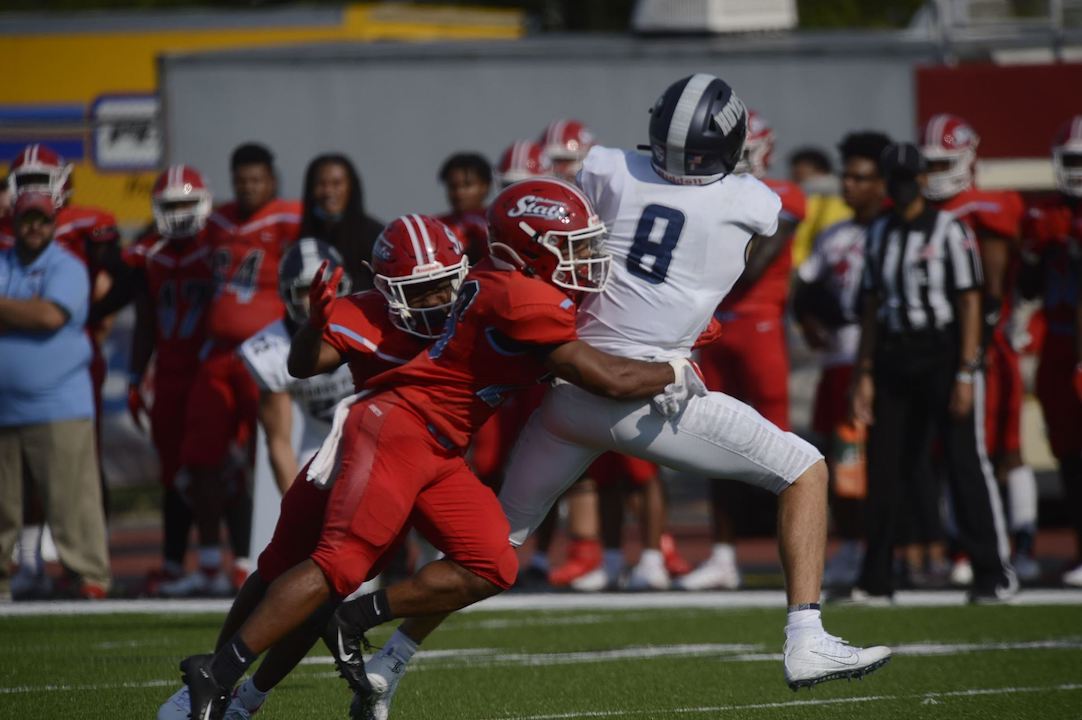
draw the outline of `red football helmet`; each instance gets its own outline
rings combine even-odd
[[[604,252],[604,242],[607,231],[586,198],[576,187],[555,178],[536,178],[516,183],[503,190],[488,208],[490,254],[496,262],[509,264],[525,273],[566,289],[585,292],[600,292],[607,282],[611,256]]]
[[[170,167],[158,177],[152,189],[152,206],[156,229],[161,236],[168,239],[182,238],[194,236],[203,228],[212,209],[212,195],[200,173],[187,165],[175,165]]]
[[[370,267],[373,273],[375,286],[387,300],[391,321],[402,330],[424,338],[435,338],[441,334],[445,320],[469,268],[462,243],[448,226],[429,216],[411,214],[399,217],[386,226],[374,245]],[[449,300],[435,304],[418,304],[417,299],[445,286],[449,281],[451,290]]]
[[[768,121],[755,111],[748,109],[747,114],[747,132],[742,157],[734,169],[734,173],[748,173],[758,178],[764,177],[770,165],[775,142],[775,134]]]
[[[1075,197],[1082,197],[1082,114],[1073,117],[1061,127],[1055,138],[1052,149],[1052,155],[1055,174],[1056,184],[1061,193]]]
[[[552,163],[552,170],[559,177],[572,182],[581,167],[582,161],[595,143],[594,135],[584,124],[575,120],[566,119],[550,122],[538,141],[544,153]]]
[[[924,193],[927,198],[937,201],[946,200],[973,186],[976,153],[980,138],[973,128],[962,118],[949,114],[938,114],[931,117],[924,128],[921,152],[928,164],[927,183]]]
[[[63,158],[51,148],[42,144],[32,144],[25,147],[13,161],[8,175],[9,189],[13,197],[17,197],[18,193],[29,191],[45,193],[52,197],[55,205],[59,210],[69,198],[71,192],[69,183],[72,165],[64,162]]]
[[[528,140],[518,140],[504,151],[497,167],[497,176],[501,187],[505,187],[516,182],[538,176],[549,175],[552,171],[552,164],[540,145]]]

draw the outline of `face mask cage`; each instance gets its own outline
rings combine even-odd
[[[947,161],[949,166],[944,170],[933,170],[929,168],[927,175],[927,184],[923,194],[929,199],[935,201],[940,201],[948,199],[969,188],[972,184],[972,167],[976,157],[975,151],[971,149],[962,151],[946,151],[933,148],[923,148],[922,154],[928,163]]]
[[[749,138],[745,142],[739,160],[733,170],[734,174],[750,174],[760,179],[766,174],[768,157],[772,149],[772,140],[768,138],[753,140]]]
[[[391,321],[399,329],[422,338],[436,338],[441,335],[447,317],[469,268],[467,259],[463,258],[458,264],[450,266],[418,266],[412,275],[404,277],[390,277],[375,273],[374,284],[387,301]],[[415,297],[429,289],[443,285],[450,280],[451,296],[448,302],[428,307],[410,305],[410,297]]]
[[[211,211],[212,202],[208,192],[191,193],[178,198],[163,196],[155,197],[153,211],[156,229],[162,237],[169,239],[191,237],[203,229]]]
[[[1056,185],[1060,192],[1073,197],[1082,197],[1082,143],[1078,143],[1071,146],[1063,146],[1053,149],[1053,161]]]
[[[610,255],[604,252],[604,245],[608,230],[602,223],[598,223],[582,230],[567,232],[550,231],[538,240],[539,244],[557,257],[558,263],[550,278],[555,285],[574,291],[596,293],[603,290],[607,282],[612,259]],[[535,234],[526,223],[521,223],[525,231]]]
[[[71,171],[71,165],[66,165],[62,167],[46,166],[25,166],[11,173],[9,177],[9,190],[13,197],[24,192],[36,192],[46,194],[53,198],[54,206],[58,209],[64,205],[68,194],[64,189]]]
[[[311,279],[303,275],[289,285],[284,299],[288,315],[296,324],[302,324],[307,321],[309,314],[309,292]],[[349,295],[351,291],[351,282],[349,276],[343,275],[339,283],[336,294],[337,298]],[[332,265],[328,270],[325,277],[330,277],[336,266]]]

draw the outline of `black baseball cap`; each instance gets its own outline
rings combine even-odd
[[[907,176],[912,177],[924,173],[927,169],[925,160],[917,147],[911,143],[893,143],[885,148],[880,157],[879,165],[881,173],[885,179],[894,176]]]

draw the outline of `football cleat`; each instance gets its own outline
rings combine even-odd
[[[972,566],[968,557],[964,556],[960,556],[954,562],[950,575],[950,581],[952,585],[959,586],[967,586],[972,584],[974,580],[974,575]]]
[[[234,587],[228,575],[221,570],[211,573],[201,570],[197,570],[174,581],[164,582],[159,585],[159,594],[163,597],[177,598],[188,597],[228,597],[234,594]]]
[[[213,654],[204,654],[190,657],[181,662],[182,679],[189,692],[190,711],[189,716],[192,720],[222,720],[230,700],[229,688],[224,687],[215,680],[209,669]]]
[[[1063,584],[1072,587],[1082,587],[1082,565],[1078,565],[1078,566],[1064,573],[1061,579]]]
[[[861,648],[852,646],[842,639],[822,631],[802,633],[794,639],[787,639],[784,648],[784,674],[788,686],[795,691],[802,687],[810,687],[830,680],[861,678],[887,664],[891,657],[891,650],[884,646]]]
[[[676,580],[673,586],[679,589],[691,591],[724,589],[725,590],[735,590],[740,588],[742,581],[740,573],[736,563],[734,549],[730,546],[724,546],[716,549],[709,558],[690,573]]]
[[[674,538],[668,533],[662,533],[660,540],[660,548],[664,557],[666,569],[671,577],[677,577],[688,574],[692,569],[685,559],[678,551]]]
[[[1012,560],[1012,565],[1020,581],[1028,583],[1034,582],[1040,579],[1041,575],[1041,568],[1039,562],[1031,555],[1027,553],[1017,553]]]
[[[324,629],[323,639],[334,659],[336,667],[340,675],[355,693],[366,696],[371,695],[372,690],[367,677],[362,649],[371,647],[363,633],[356,633],[350,625],[340,619],[338,610],[331,617]]]
[[[618,586],[619,578],[615,577],[611,577],[604,567],[598,567],[572,580],[568,585],[569,588],[577,592],[600,592],[610,589],[614,589]]]
[[[367,665],[367,677],[371,690],[367,693],[355,693],[350,709],[350,720],[388,720],[391,703],[398,684],[406,672],[407,663],[395,655],[392,649],[385,647],[371,657]]]
[[[630,570],[625,589],[632,591],[664,591],[669,589],[671,585],[671,580],[662,558],[660,562],[655,562],[644,557]]]
[[[551,569],[548,575],[548,582],[555,587],[562,587],[570,585],[573,581],[601,568],[602,560],[602,552],[600,542],[593,540],[575,540],[570,544],[565,564]]]

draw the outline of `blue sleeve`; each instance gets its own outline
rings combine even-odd
[[[68,314],[70,323],[80,327],[85,324],[88,311],[90,290],[87,270],[81,262],[65,252],[59,259],[48,268],[42,287],[41,298],[52,301]]]

